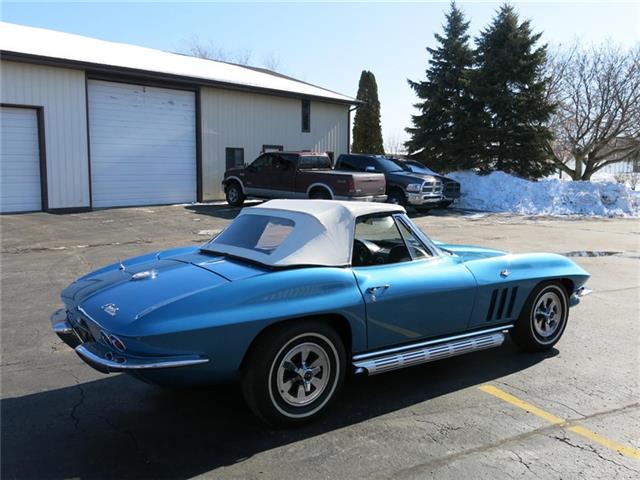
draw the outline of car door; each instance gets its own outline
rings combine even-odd
[[[368,348],[371,349],[466,331],[473,307],[476,293],[476,282],[472,274],[457,257],[439,253],[422,241],[410,222],[400,215],[385,215],[358,219],[355,233],[353,271],[366,305]],[[357,242],[365,243],[373,255],[362,265],[360,254],[362,247]]]
[[[269,178],[273,160],[270,153],[264,153],[258,157],[249,165],[245,169],[244,181],[245,191],[246,195],[251,195],[262,196],[266,193],[264,187],[265,183],[265,176]]]
[[[256,159],[252,164],[247,167],[245,174],[245,189],[247,194],[270,198],[284,196],[289,196],[292,190],[295,173],[295,155],[281,154],[277,152],[265,153]]]

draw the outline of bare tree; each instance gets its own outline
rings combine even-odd
[[[264,56],[262,64],[266,69],[271,70],[277,72],[281,69],[281,61],[280,57],[276,55],[272,52]]]
[[[384,143],[384,149],[385,153],[393,156],[398,155],[403,155],[406,151],[404,147],[404,142],[402,141],[398,132],[388,135]]]
[[[640,44],[628,50],[606,45],[594,48],[585,49],[575,46],[556,52],[550,56],[547,68],[550,79],[549,98],[557,107],[550,126],[555,138],[547,147],[550,157],[555,164],[575,180],[589,180],[594,173],[610,164],[627,160],[637,155],[640,150]]]
[[[250,65],[252,53],[250,49],[245,49],[234,52],[231,52],[211,41],[202,41],[196,36],[193,37],[185,43],[188,43],[184,53],[200,58],[220,61],[234,63],[241,65]]]

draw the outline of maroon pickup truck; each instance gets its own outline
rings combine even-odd
[[[385,178],[383,174],[340,171],[333,170],[329,156],[323,153],[307,152],[269,152],[261,155],[248,166],[230,169],[225,172],[223,186],[228,203],[233,206],[241,206],[246,197],[269,198],[299,198],[374,201],[382,202],[386,201],[385,188]]]

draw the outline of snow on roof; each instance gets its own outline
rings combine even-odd
[[[349,202],[326,200],[272,200],[256,206],[244,208],[228,228],[231,233],[227,236],[243,239],[255,236],[255,230],[244,222],[247,216],[264,216],[289,221],[292,226],[291,231],[270,251],[234,245],[232,240],[228,242],[223,232],[203,248],[222,253],[226,253],[274,267],[307,266],[311,265],[340,267],[351,264],[351,253],[354,239],[356,219],[364,215],[380,213],[405,213],[403,206],[381,203]],[[261,234],[259,242],[268,235],[266,230],[257,232]],[[240,230],[247,227],[247,231],[233,231],[235,223]]]
[[[254,89],[273,90],[303,96],[319,97],[334,101],[349,103],[359,103],[353,98],[267,70],[204,59],[127,44],[105,41],[88,37],[45,29],[0,22],[0,50],[4,53],[12,53],[57,59],[86,64],[102,65],[127,69],[165,74],[218,83]]]

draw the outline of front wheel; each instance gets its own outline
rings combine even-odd
[[[269,332],[252,348],[243,370],[242,381],[242,388],[246,402],[256,415],[270,425],[283,426],[304,423],[314,419],[323,413],[339,391],[345,376],[346,355],[344,346],[340,337],[330,326],[320,322],[310,321],[286,325]]]
[[[568,298],[566,290],[562,284],[554,282],[546,282],[537,286],[532,292],[526,302],[511,334],[516,344],[527,351],[541,351],[550,349],[559,341],[566,327],[568,316]]]
[[[388,203],[399,205],[406,207],[407,205],[407,200],[405,195],[401,190],[393,189],[388,193],[387,202]]]
[[[231,181],[227,186],[225,190],[226,199],[229,205],[236,207],[238,206],[242,206],[246,198],[242,189],[241,185],[235,181]]]

